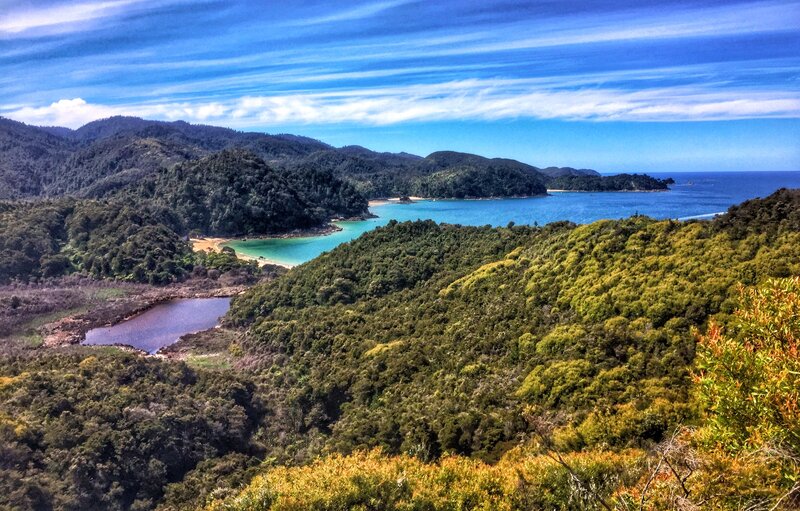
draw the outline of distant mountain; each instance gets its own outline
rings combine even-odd
[[[312,153],[296,164],[328,169],[354,184],[358,190],[369,198],[382,198],[404,196],[419,196],[441,198],[530,196],[544,194],[547,189],[566,189],[584,191],[634,190],[666,190],[668,183],[643,175],[626,175],[621,179],[614,176],[602,176],[595,170],[552,167],[541,169],[512,159],[496,158],[492,159],[473,154],[450,151],[434,152],[424,158],[406,154],[372,152],[357,145]]]
[[[296,157],[320,150],[329,149],[331,146],[307,137],[281,134],[277,135],[269,135],[261,133],[247,133],[225,128],[203,125],[195,125],[180,121],[170,122],[143,120],[139,118],[118,116],[92,122],[72,132],[71,138],[85,142],[94,142],[113,137],[137,137],[166,139],[201,148],[208,151],[217,151],[234,147],[239,147],[248,149],[265,159]]]
[[[34,196],[42,194],[42,178],[51,171],[54,164],[65,159],[71,154],[73,147],[69,141],[49,131],[0,117],[0,199],[9,199]]]
[[[57,136],[64,138],[70,138],[73,136],[74,130],[66,127],[52,126],[42,126],[38,128],[51,134]]]
[[[162,218],[177,232],[186,233],[193,231],[212,235],[229,236],[242,235],[246,236],[285,232],[289,230],[316,227],[335,217],[350,217],[368,215],[367,202],[350,184],[336,178],[329,172],[310,169],[306,171],[289,173],[282,169],[270,166],[252,152],[240,149],[228,149],[197,160],[190,161],[156,171],[111,197],[126,203],[141,203],[163,208]]]
[[[408,195],[463,198],[468,197],[541,196],[546,193],[545,180],[535,167],[514,160],[497,158],[491,159],[472,154],[447,151],[431,153],[417,164],[423,174],[428,174],[412,185]]]
[[[102,138],[88,144],[81,144],[66,158],[59,162],[54,163],[53,171],[43,177],[43,192],[49,196],[74,195],[90,197],[101,197],[114,190],[136,182],[140,177],[173,165],[202,157],[211,153],[196,145],[181,143],[168,137],[158,138],[133,135]]]
[[[270,135],[258,133],[244,133],[224,128],[189,124],[182,121],[172,122],[150,121],[132,117],[113,117],[92,122],[76,130],[56,127],[39,128],[0,118],[0,198],[28,197],[41,195],[56,196],[65,194],[94,195],[95,191],[84,191],[101,180],[107,180],[119,173],[137,176],[234,147],[247,149],[268,162],[279,163],[297,159],[316,151],[331,149],[327,144],[305,137],[290,135]],[[127,179],[109,179],[116,186],[127,185]],[[104,185],[99,188],[104,191],[109,187]]]
[[[600,173],[591,169],[577,169],[569,167],[551,167],[553,166],[542,169],[537,169],[543,174],[551,178],[578,176],[600,176]]]
[[[498,197],[544,194],[547,188],[577,190],[643,190],[666,189],[668,183],[645,176],[601,176],[593,170],[550,167],[542,169],[515,160],[498,158],[489,159],[478,155],[449,151],[434,152],[425,158],[407,153],[376,152],[360,146],[346,146],[338,149],[311,138],[282,134],[245,133],[225,128],[190,124],[182,121],[166,122],[119,116],[92,122],[76,130],[57,127],[35,127],[0,118],[0,199],[44,196],[55,197],[66,195],[91,198],[105,197],[135,185],[148,176],[183,163],[198,161],[224,150],[235,149],[246,151],[288,176],[294,173],[307,176],[313,171],[326,178],[314,181],[318,188],[322,181],[334,187],[329,190],[315,190],[315,195],[331,197],[337,194],[340,179],[349,182],[364,199],[411,195],[434,197]]]
[[[363,147],[355,145],[345,146],[338,149],[337,152],[348,155],[360,156],[369,159],[378,159],[400,161],[412,161],[422,159],[422,157],[420,156],[404,152],[397,153],[383,152],[376,152]]]

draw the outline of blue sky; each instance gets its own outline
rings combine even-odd
[[[129,0],[58,2],[0,0],[0,115],[35,124],[77,127],[92,120],[119,114],[220,125],[244,130],[295,133],[315,137],[335,145],[359,144],[374,149],[425,154],[442,148],[515,158],[538,166],[567,165],[609,171],[800,170],[800,1],[792,1],[494,1],[365,0],[356,2]]]

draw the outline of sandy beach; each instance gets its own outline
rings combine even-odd
[[[389,204],[394,204],[401,203],[401,198],[397,197],[398,198],[378,199],[368,201],[368,207],[379,206]],[[422,197],[412,196],[407,198],[413,202],[420,201],[429,200],[429,199]]]
[[[557,189],[547,189],[547,193],[608,193],[612,191],[594,190],[579,190]],[[669,191],[669,189],[658,189],[656,190],[613,190],[614,193],[657,193]]]
[[[194,251],[205,251],[220,252],[225,243],[233,240],[231,239],[225,238],[207,237],[209,238],[191,238],[192,247]],[[248,261],[255,261],[259,266],[272,265],[281,266],[287,268],[291,268],[295,265],[280,262],[261,257],[255,257],[236,252],[236,256],[240,259]]]

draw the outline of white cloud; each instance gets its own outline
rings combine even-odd
[[[307,26],[366,18],[373,16],[387,10],[416,1],[418,0],[390,0],[379,2],[369,3],[330,14],[317,17],[294,20],[287,23],[286,26]]]
[[[63,99],[43,107],[32,107],[28,106],[6,112],[5,116],[31,124],[53,126],[64,126],[72,128],[76,128],[93,120],[111,116],[116,114],[113,108],[100,105],[91,105],[79,97],[74,99]]]
[[[9,12],[0,19],[0,34],[10,35],[30,31],[38,31],[44,29],[54,30],[58,32],[68,31],[70,27],[116,14],[124,7],[143,0],[113,0],[111,1],[76,3],[57,5],[36,9],[21,9]]]
[[[691,121],[757,118],[800,118],[800,97],[792,91],[717,89],[710,86],[691,86],[629,90],[610,88],[562,88],[529,80],[466,80],[435,84],[312,93],[244,97],[227,100],[154,103],[109,106],[89,103],[80,98],[64,99],[43,107],[1,108],[2,115],[31,124],[77,127],[89,121],[114,115],[135,115],[140,117],[171,120],[181,119],[240,128],[297,124],[357,123],[367,125],[387,125],[400,123],[451,120],[493,120],[523,118],[595,121]]]
[[[92,104],[81,98],[63,99],[42,107],[28,106],[14,108],[9,105],[0,108],[0,115],[29,124],[43,126],[62,126],[72,128],[78,128],[91,121],[118,115],[129,115],[155,119],[166,119],[170,120],[185,119],[200,122],[214,115],[219,116],[224,115],[221,105],[217,106],[212,103],[201,105],[174,104],[112,105]]]

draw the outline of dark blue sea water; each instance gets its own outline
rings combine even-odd
[[[767,196],[780,188],[800,188],[800,172],[763,172],[732,173],[661,173],[652,175],[662,178],[671,177],[676,181],[669,192],[604,192],[600,193],[556,192],[547,197],[516,199],[419,201],[413,204],[390,204],[375,206],[370,209],[378,218],[357,222],[339,222],[343,230],[330,235],[300,238],[233,241],[228,244],[239,253],[290,265],[300,264],[393,219],[400,221],[426,219],[455,224],[505,226],[511,221],[517,224],[544,224],[560,220],[587,223],[602,219],[617,219],[639,213],[660,219],[670,218],[681,219],[710,217],[748,199]]]

